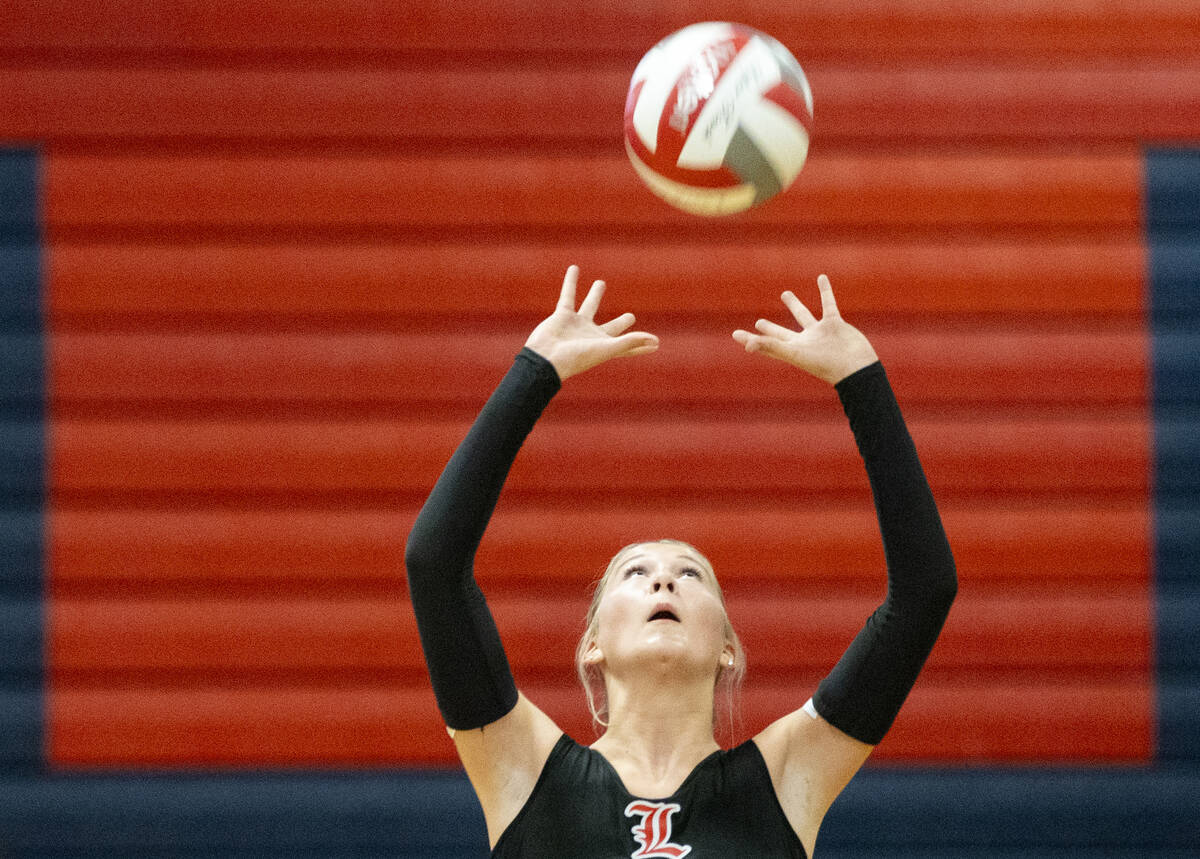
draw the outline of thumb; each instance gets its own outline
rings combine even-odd
[[[781,357],[780,350],[780,343],[778,339],[761,334],[752,333],[740,329],[734,332],[734,339],[742,345],[747,353],[764,355],[777,358]]]
[[[659,346],[659,338],[655,335],[645,332],[632,332],[612,339],[610,345],[612,357],[618,357],[639,354],[644,354],[655,351]]]

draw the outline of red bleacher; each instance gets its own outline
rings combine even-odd
[[[13,11],[1,36],[0,138],[42,141],[49,383],[48,752],[58,765],[366,766],[453,761],[421,663],[403,583],[403,539],[425,492],[531,326],[551,307],[567,263],[610,281],[609,310],[631,309],[664,339],[661,353],[571,381],[529,440],[479,556],[479,577],[493,602],[521,686],[582,740],[591,732],[570,661],[589,585],[615,549],[639,536],[683,536],[713,557],[751,658],[738,735],[802,703],[883,593],[882,559],[865,479],[832,391],[794,372],[741,354],[728,332],[761,316],[786,319],[777,293],[791,287],[814,303],[816,274],[830,274],[844,313],[876,342],[911,422],[960,564],[960,599],[928,667],[879,758],[940,762],[1142,761],[1152,753],[1148,375],[1140,140],[1194,137],[1200,106],[1200,72],[1164,60],[1195,49],[1194,10],[1179,2],[1044,5],[1028,1],[866,4],[829,0],[804,11],[742,3],[689,3],[686,17],[746,19],[789,44],[809,72],[817,103],[812,158],[791,192],[743,218],[709,223],[672,212],[641,188],[620,153],[620,113],[629,74],[641,51],[684,21],[645,3],[410,3],[258,2],[252,19],[226,0],[193,0],[148,17],[130,0],[81,5],[55,0]]]

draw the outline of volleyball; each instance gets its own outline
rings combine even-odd
[[[629,87],[624,116],[625,147],[636,173],[650,190],[672,206],[695,215],[718,216],[740,212],[761,204],[790,187],[807,159],[813,112],[812,94],[803,69],[787,48],[771,36],[745,25],[725,22],[696,23],[673,33],[650,49],[635,68]]]

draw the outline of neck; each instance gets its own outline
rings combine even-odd
[[[670,780],[673,774],[689,772],[699,761],[719,748],[714,738],[714,693],[711,679],[694,682],[683,682],[660,675],[642,678],[634,683],[609,676],[606,682],[609,722],[606,733],[592,746],[612,762],[624,762],[648,778]]]

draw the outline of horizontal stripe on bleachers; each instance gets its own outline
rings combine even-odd
[[[73,767],[199,766],[274,767],[384,766],[406,763],[451,763],[455,754],[428,689],[351,675],[319,683],[230,681],[226,678],[177,686],[86,684],[56,677],[47,699],[48,753],[58,764]],[[940,683],[927,677],[913,690],[898,721],[874,755],[880,760],[1009,762],[1098,761],[1131,763],[1144,760],[1153,749],[1152,690],[1144,678],[1101,681],[1009,680]],[[792,682],[768,681],[746,684],[737,707],[735,736],[745,739],[805,703],[822,675],[816,672]],[[564,730],[584,743],[594,736],[581,689],[555,682],[521,682],[522,691]]]
[[[299,678],[370,672],[405,679],[422,688],[427,684],[411,606],[406,601],[383,597],[362,600],[349,594],[341,598],[280,598],[56,599],[47,618],[55,643],[55,670],[61,679],[111,677],[116,684],[168,683],[179,673],[216,680],[237,671],[250,675],[293,674]],[[1102,677],[1107,671],[1146,671],[1151,621],[1149,609],[1139,594],[1065,594],[1055,598],[1028,593],[977,596],[951,616],[928,666],[935,676],[1006,671],[1035,677],[1067,669]],[[735,593],[728,596],[731,619],[749,654],[751,675],[779,676],[828,670],[846,648],[848,632],[863,623],[881,597],[806,594],[762,596]],[[569,677],[587,603],[583,591],[571,599],[548,587],[532,596],[495,598],[488,602],[508,643],[508,658],[523,676]],[[9,605],[4,640],[12,643],[0,667],[32,664],[30,634],[35,603]],[[1183,606],[1157,615],[1161,635],[1183,636],[1195,627]],[[96,640],[110,642],[103,650],[93,646]]]
[[[146,65],[123,66],[17,65],[5,69],[6,87],[0,93],[0,137],[41,140],[58,145],[109,143],[231,143],[383,146],[438,141],[552,146],[593,145],[620,149],[621,115],[631,72],[626,57],[613,61],[586,59],[571,64],[543,65],[511,60],[479,67],[450,62],[417,65],[283,68]],[[1052,65],[1041,68],[931,64],[927,61],[903,69],[812,65],[805,70],[820,99],[815,118],[822,146],[920,144],[1083,142],[1089,146],[1153,139],[1164,142],[1192,140],[1200,104],[1200,72],[1193,67]]]
[[[568,264],[580,264],[582,279],[605,278],[611,286],[606,308],[633,308],[646,321],[654,314],[740,315],[747,325],[758,316],[780,312],[778,294],[791,287],[816,306],[814,282],[819,273],[831,274],[844,314],[886,314],[896,320],[924,314],[978,317],[1013,314],[1025,319],[1039,314],[1116,315],[1141,319],[1145,250],[1137,241],[1005,242],[950,239],[933,247],[927,241],[843,243],[796,241],[727,245],[683,242],[593,243],[589,241],[356,244],[135,243],[53,244],[46,248],[46,311],[50,321],[80,327],[162,321],[195,325],[253,321],[411,324],[414,317],[462,321],[480,317],[484,327],[506,317],[540,318],[557,295],[558,284]],[[437,290],[437,305],[430,305],[427,289]]]
[[[315,410],[324,415],[367,410],[404,420],[429,408],[474,413],[509,367],[525,333],[510,326],[502,332],[473,335],[465,352],[460,331],[276,333],[231,332],[65,333],[52,339],[48,356],[57,415],[70,419],[76,412],[151,413],[190,406],[210,414],[223,410],[248,417],[256,413]],[[966,403],[987,410],[1070,406],[1087,409],[1143,408],[1148,384],[1144,336],[1123,321],[1062,330],[1001,332],[979,323],[944,329],[885,327],[871,337],[907,410],[933,405],[950,408]],[[617,362],[565,388],[553,401],[555,414],[603,408],[619,412],[641,403],[661,404],[665,392],[673,402],[710,409],[727,400],[741,411],[786,406],[800,418],[814,406],[831,406],[834,399],[828,387],[768,360],[746,358],[729,335],[735,325],[750,326],[754,317],[699,330],[661,324],[651,317],[642,323],[660,337],[660,349],[647,363]],[[787,311],[764,300],[761,315],[783,321]],[[13,398],[26,397],[26,387],[16,383]],[[1160,377],[1154,381],[1159,388],[1172,383]],[[0,336],[0,350],[11,339]]]
[[[543,155],[528,153],[406,155],[398,154],[243,155],[222,157],[198,151],[156,155],[51,153],[45,164],[46,229],[51,238],[111,233],[219,230],[277,234],[291,230],[361,231],[389,235],[405,230],[535,227],[560,231],[637,225],[678,230],[690,235],[714,236],[729,230],[728,221],[702,221],[669,208],[640,188],[627,160],[620,153]],[[931,227],[960,232],[993,229],[1135,229],[1142,221],[1142,163],[1132,147],[1127,153],[1084,154],[965,152],[830,153],[813,158],[789,193],[738,218],[738,227],[769,226],[793,231]]]
[[[55,423],[48,445],[50,490],[65,501],[73,496],[184,493],[217,498],[288,493],[298,498],[405,497],[427,492],[467,427],[458,421],[312,420],[63,420]],[[646,419],[599,424],[549,420],[529,439],[505,486],[509,500],[586,492],[598,498],[702,499],[713,492],[744,499],[860,498],[865,488],[861,465],[842,421],[715,420],[700,422]],[[946,498],[972,492],[1019,499],[1090,491],[1128,501],[1149,487],[1149,429],[1135,417],[1100,420],[1071,417],[1028,420],[910,420],[930,482]],[[36,460],[19,456],[8,479],[18,489]],[[2,437],[19,445],[36,427],[7,427]],[[1170,433],[1159,427],[1159,455],[1171,461]],[[1166,488],[1196,476],[1178,472]]]
[[[60,595],[125,593],[156,597],[182,591],[205,595],[227,588],[287,595],[322,593],[389,593],[403,588],[403,548],[417,508],[358,507],[251,509],[120,507],[88,509],[59,505],[47,518],[49,581]],[[726,588],[787,585],[877,591],[884,566],[876,521],[865,500],[862,506],[773,504],[725,507],[712,504],[645,506],[638,510],[591,505],[503,505],[490,524],[476,561],[479,581],[492,594],[550,582],[582,591],[599,576],[616,549],[633,540],[678,537],[694,544],[711,559]],[[943,504],[943,516],[963,581],[1002,589],[1009,586],[1061,588],[1070,582],[1085,587],[1141,588],[1150,578],[1150,561],[1145,548],[1152,519],[1141,506],[991,505],[977,499],[966,505]]]
[[[253,17],[241,14],[245,8],[235,0],[198,0],[157,10],[152,22],[141,19],[137,0],[110,0],[101,6],[80,7],[69,0],[43,0],[34,7],[16,7],[0,39],[0,51],[13,55],[106,57],[115,55],[232,58],[273,56],[285,59],[418,57],[441,54],[464,57],[516,54],[564,61],[579,54],[619,55],[634,61],[640,53],[673,30],[697,20],[747,20],[784,42],[799,56],[836,59],[841,62],[894,64],[915,59],[991,58],[1029,60],[1105,57],[1178,59],[1196,54],[1194,10],[1185,0],[1108,0],[1101,6],[1089,3],[1045,4],[1031,0],[995,0],[985,5],[951,2],[895,2],[877,5],[845,0],[831,0],[805,7],[727,0],[665,5],[625,0],[609,0],[602,10],[582,8],[572,0],[513,1],[493,7],[433,0],[409,0],[401,11],[385,3],[309,0],[299,5],[283,0],[258,0]],[[57,22],[53,29],[43,26],[46,18]]]

